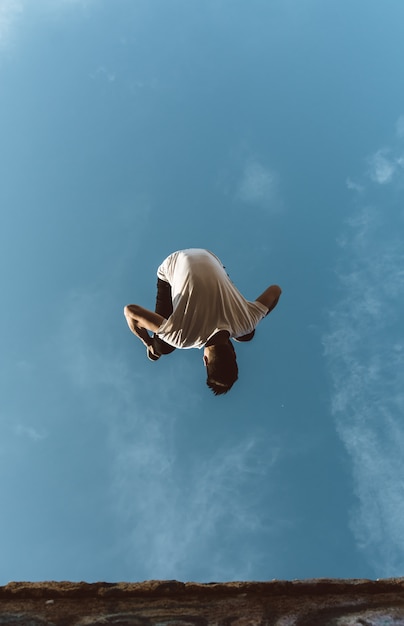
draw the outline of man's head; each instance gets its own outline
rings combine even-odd
[[[238,377],[238,368],[236,358],[236,353],[230,340],[226,343],[218,344],[205,347],[204,360],[207,371],[207,379],[206,383],[215,395],[220,395],[228,392],[231,388]]]

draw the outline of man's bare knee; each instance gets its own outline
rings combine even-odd
[[[139,309],[138,305],[134,304],[129,304],[124,307],[124,315],[125,317],[129,316],[133,318],[137,313],[138,313]]]

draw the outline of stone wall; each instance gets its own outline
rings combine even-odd
[[[184,583],[173,581],[150,581],[142,583],[87,583],[54,582],[34,583],[14,582],[0,588],[0,625],[5,626],[203,626],[404,626],[404,578],[374,581],[364,580],[331,580],[213,583],[208,584]]]

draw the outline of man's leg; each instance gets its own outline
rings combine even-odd
[[[157,290],[155,312],[167,319],[169,318],[173,311],[171,292],[171,288],[170,284],[158,278],[157,281]],[[176,348],[168,344],[154,334],[152,341],[153,351],[156,355],[168,354],[174,351]]]

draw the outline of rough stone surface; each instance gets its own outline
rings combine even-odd
[[[404,626],[404,578],[373,581],[369,580],[334,580],[324,579],[299,581],[243,582],[201,584],[172,581],[148,581],[140,583],[102,583],[44,582],[40,583],[14,582],[0,588],[0,626],[237,626]]]

